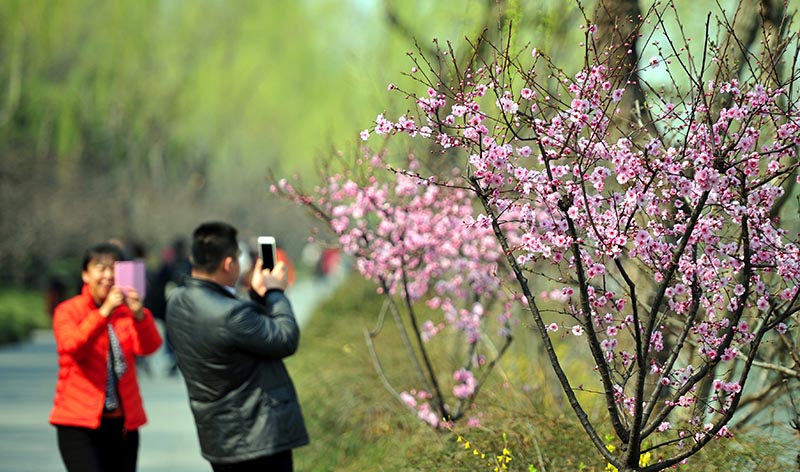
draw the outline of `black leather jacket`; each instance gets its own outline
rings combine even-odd
[[[269,290],[262,300],[252,291],[253,302],[239,299],[214,282],[198,279],[189,279],[186,284],[171,295],[167,307],[167,332],[187,387],[191,408],[194,415],[203,456],[212,463],[221,464],[236,463],[272,454],[307,444],[309,440],[294,386],[282,359],[293,354],[298,347],[299,329],[288,299],[280,290]]]

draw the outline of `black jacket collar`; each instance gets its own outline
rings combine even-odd
[[[186,287],[195,287],[210,290],[222,294],[227,297],[232,298],[236,298],[235,294],[231,294],[224,286],[210,280],[205,279],[193,278],[189,278],[186,283]]]

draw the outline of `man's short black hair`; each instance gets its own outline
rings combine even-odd
[[[226,223],[220,222],[206,222],[197,227],[193,233],[192,254],[192,263],[194,267],[204,272],[209,273],[215,272],[223,260],[227,257],[237,257],[238,248],[237,231],[234,227]]]
[[[82,262],[82,270],[86,271],[91,260],[104,256],[110,255],[114,261],[120,261],[124,259],[123,251],[116,245],[108,242],[103,242],[90,247],[85,251]]]

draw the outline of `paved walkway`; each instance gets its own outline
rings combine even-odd
[[[28,342],[0,348],[0,472],[47,472],[64,470],[57,447],[55,428],[48,423],[57,372],[57,359],[54,339],[51,330],[36,331]],[[212,470],[207,462],[202,459],[183,381],[180,376],[170,377],[165,374],[166,364],[164,354],[160,351],[147,359],[153,373],[149,375],[139,369],[140,385],[149,422],[142,428],[138,472],[191,472]],[[305,325],[316,303],[333,290],[331,286],[300,281],[288,292],[301,325]]]
[[[43,472],[64,470],[56,444],[55,428],[48,423],[53,398],[57,369],[55,343],[51,330],[35,332],[29,342],[0,349],[0,471],[17,472]],[[212,470],[201,456],[183,382],[180,376],[169,377],[164,374],[165,360],[163,353],[159,352],[147,359],[155,374],[149,376],[140,371],[140,384],[149,421],[142,429],[138,470],[142,472],[183,472]]]

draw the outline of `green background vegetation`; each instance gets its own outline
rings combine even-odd
[[[270,168],[278,178],[300,175],[305,182],[319,182],[317,161],[338,152],[356,152],[359,131],[369,127],[380,112],[396,118],[411,105],[398,94],[389,94],[387,84],[410,85],[405,75],[413,66],[405,54],[419,46],[429,48],[434,38],[463,49],[465,36],[474,39],[488,23],[494,31],[498,12],[509,6],[521,31],[520,47],[530,41],[561,56],[567,69],[582,60],[572,49],[577,44],[579,13],[573,2],[498,2],[479,0],[444,2],[425,0],[234,0],[123,0],[0,0],[0,175],[0,263],[9,268],[0,275],[0,286],[41,287],[53,272],[61,273],[61,261],[80,253],[88,244],[114,237],[142,241],[154,256],[177,235],[187,235],[201,220],[222,219],[235,223],[248,236],[270,231],[294,257],[300,250],[313,223],[299,210],[270,196],[266,176]]]
[[[252,233],[273,232],[293,254],[299,251],[310,224],[302,213],[270,198],[265,177],[269,168],[279,176],[297,174],[315,182],[314,160],[328,153],[354,147],[359,132],[387,107],[387,84],[410,67],[404,53],[414,44],[385,21],[381,2],[336,0],[220,1],[141,0],[112,2],[97,0],[1,0],[0,5],[0,197],[0,262],[12,269],[0,275],[0,284],[23,286],[41,285],[56,260],[76,254],[95,241],[118,236],[144,241],[154,252],[177,235],[187,235],[201,219],[225,219]],[[398,2],[399,14],[416,28],[422,42],[439,35],[450,38],[479,33],[475,21],[486,8],[484,2],[469,2],[470,8],[448,2]]]
[[[380,112],[395,119],[412,105],[399,94],[386,91],[389,82],[414,91],[415,86],[406,75],[413,65],[405,53],[451,41],[457,54],[466,49],[465,37],[473,40],[485,29],[496,36],[499,25],[514,24],[513,47],[525,54],[534,46],[550,55],[569,74],[584,62],[580,46],[582,14],[573,1],[465,0],[446,2],[427,0],[240,0],[229,2],[214,0],[0,0],[0,264],[9,269],[0,274],[0,286],[41,288],[52,274],[63,275],[65,262],[94,242],[113,237],[141,241],[152,259],[178,235],[185,236],[202,220],[221,219],[235,223],[247,237],[272,232],[292,256],[297,256],[313,224],[305,214],[269,194],[266,176],[270,168],[278,179],[298,175],[307,183],[319,183],[318,162],[336,153],[354,153],[359,145],[358,132],[369,127]],[[677,0],[687,34],[701,39],[705,17],[694,12],[692,1]],[[736,1],[720,2],[730,12]],[[652,2],[641,0],[643,11]],[[595,1],[586,1],[589,14]]]
[[[44,329],[50,327],[50,320],[45,311],[45,304],[42,295],[37,292],[0,289],[0,346],[25,339],[33,329]]]

